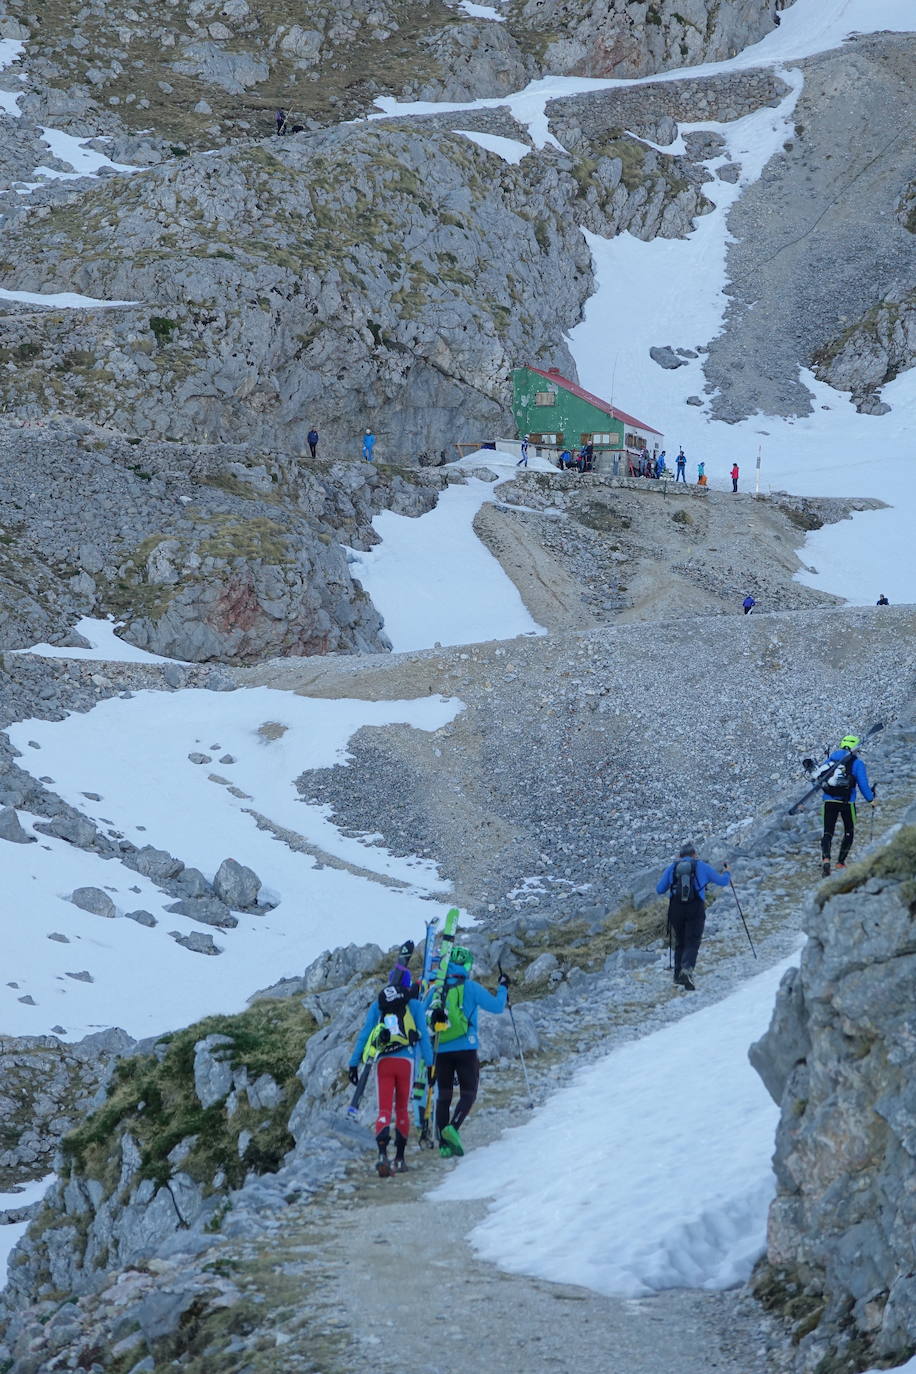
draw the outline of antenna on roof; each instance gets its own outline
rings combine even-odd
[[[615,356],[611,382],[611,390],[609,400],[609,404],[613,410],[613,408],[617,366],[619,357],[619,353],[614,355]]]

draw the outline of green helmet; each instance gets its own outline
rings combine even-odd
[[[473,953],[467,947],[454,946],[451,952],[450,961],[465,968],[469,972],[473,965],[474,959]]]
[[[840,742],[840,748],[848,750],[853,750],[860,744],[860,737],[850,734],[844,737]]]

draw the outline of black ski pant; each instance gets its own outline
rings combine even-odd
[[[309,445],[310,453],[311,458],[316,458],[317,448],[317,442],[315,443],[309,441]]]
[[[674,898],[669,901],[668,920],[670,930],[674,937],[674,976],[676,979],[682,970],[691,971],[695,966],[704,930],[706,915],[704,902],[696,897],[686,903]]]
[[[826,799],[823,806],[823,832],[821,846],[823,859],[830,861],[833,839],[838,819],[843,821],[843,833],[837,863],[844,864],[853,843],[855,824],[855,805],[849,802]]]
[[[436,1082],[437,1086],[436,1121],[437,1134],[441,1135],[442,1128],[451,1123],[458,1130],[466,1118],[476,1099],[479,1083],[479,1060],[477,1051],[472,1049],[438,1052],[436,1059]],[[459,1089],[459,1097],[455,1112],[451,1115],[451,1105],[456,1077]]]

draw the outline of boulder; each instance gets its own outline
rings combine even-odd
[[[250,868],[241,864],[231,858],[227,858],[221,864],[213,880],[213,889],[217,895],[227,906],[246,911],[257,906],[261,882],[256,873]]]
[[[238,924],[238,920],[224,903],[214,896],[203,896],[186,898],[169,905],[166,910],[217,928],[235,928]]]
[[[192,932],[188,934],[183,934],[174,930],[168,934],[180,945],[190,951],[212,956],[222,953],[222,949],[216,945],[211,935],[198,932]]]
[[[159,884],[177,876],[184,870],[184,863],[166,851],[147,845],[126,856],[123,861],[126,866]]]
[[[117,910],[110,896],[101,889],[96,887],[89,886],[76,889],[71,893],[69,900],[82,910],[111,919],[116,917]]]
[[[10,806],[4,806],[0,811],[0,838],[11,842],[20,844],[36,842],[35,836],[27,834],[20,823],[16,810]]]

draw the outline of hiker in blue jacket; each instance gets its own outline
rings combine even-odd
[[[445,1011],[448,1016],[448,1026],[437,1031],[433,1026],[436,1043],[435,1075],[437,1087],[436,1128],[442,1156],[463,1155],[464,1151],[459,1132],[476,1099],[479,1084],[478,1027],[478,1011],[482,1009],[500,1015],[507,1007],[510,978],[501,972],[497,992],[493,994],[469,976],[474,958],[470,950],[456,946],[452,950],[445,982]],[[456,1078],[459,1090],[458,1102],[453,1114],[451,1106]],[[428,1010],[437,992],[434,986],[424,1002]]]
[[[695,847],[689,843],[681,847],[678,859],[668,865],[655,888],[659,895],[669,894],[668,922],[669,934],[674,933],[674,982],[688,991],[696,990],[695,965],[705,925],[705,891],[709,881],[721,886],[728,886],[732,880],[727,865],[723,865],[723,873],[719,873],[704,861],[698,859]]]
[[[369,1008],[349,1061],[348,1074],[351,1084],[358,1083],[361,1063],[374,1058],[377,1068],[378,1113],[374,1131],[378,1150],[377,1172],[383,1177],[406,1171],[405,1151],[410,1129],[410,1106],[415,1061],[418,1050],[429,1067],[433,1062],[433,1053],[424,1013],[408,969],[398,964],[389,977],[389,981]],[[395,1156],[392,1167],[388,1159],[392,1115],[395,1122]]]
[[[367,429],[364,435],[362,447],[362,455],[363,459],[369,462],[373,462],[374,456],[374,449],[376,441],[376,437],[370,429]]]
[[[858,789],[869,804],[875,800],[875,790],[869,781],[864,763],[855,752],[860,742],[860,737],[849,734],[841,740],[839,748],[829,754],[826,762],[840,764],[826,780],[823,787],[823,832],[821,841],[822,869],[823,876],[830,875],[832,842],[838,820],[842,820],[844,829],[839,851],[837,867],[844,868],[854,839],[855,823],[855,802]]]

